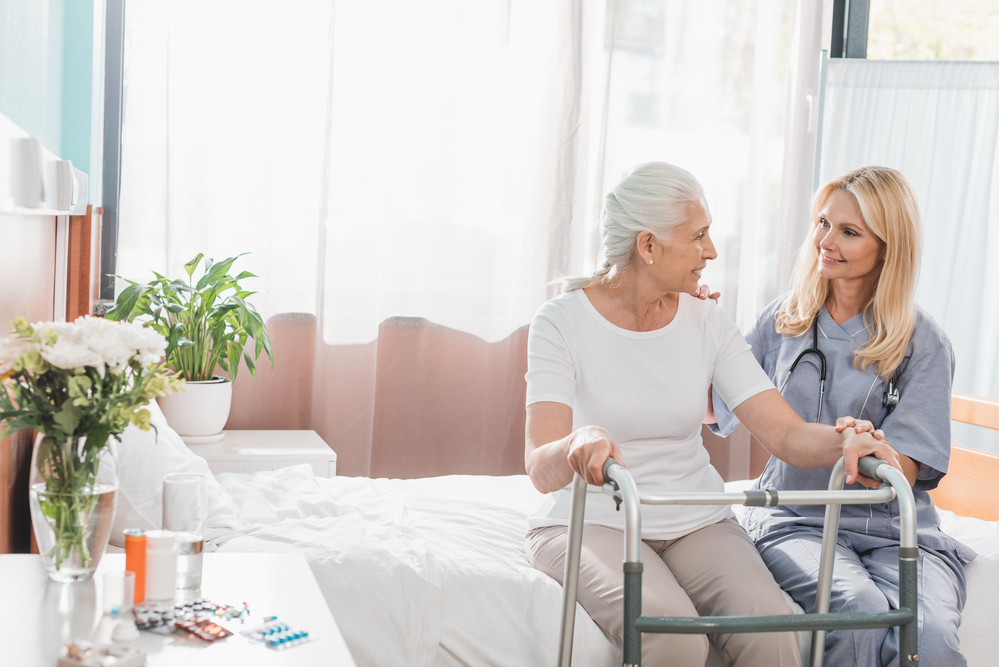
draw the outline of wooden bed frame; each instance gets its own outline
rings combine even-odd
[[[999,456],[954,445],[952,447],[948,473],[937,488],[929,494],[939,508],[949,510],[961,516],[978,518],[989,521],[999,521]],[[952,401],[952,420],[977,426],[999,430],[999,400],[987,399],[969,395],[954,393]]]

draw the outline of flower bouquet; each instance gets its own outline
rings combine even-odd
[[[72,323],[43,322],[30,325],[21,318],[12,323],[12,334],[0,340],[0,423],[0,438],[27,427],[36,430],[29,492],[33,527],[40,552],[51,577],[62,582],[90,578],[107,544],[114,513],[117,480],[112,443],[130,423],[144,430],[150,429],[150,412],[140,408],[153,398],[177,389],[182,383],[161,365],[167,342],[160,334],[139,325],[83,316]]]

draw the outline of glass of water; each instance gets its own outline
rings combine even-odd
[[[177,592],[181,599],[191,599],[199,597],[202,579],[203,542],[207,515],[207,482],[203,475],[189,473],[171,473],[163,477],[163,529],[174,532],[177,546]]]

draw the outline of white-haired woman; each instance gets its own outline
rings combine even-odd
[[[920,219],[915,195],[902,173],[880,166],[854,170],[825,185],[812,200],[813,227],[799,253],[790,291],[767,306],[746,336],[756,359],[801,418],[829,424],[834,417],[847,415],[870,421],[885,432],[898,454],[916,500],[920,553],[919,658],[923,665],[964,666],[957,634],[965,598],[964,564],[975,554],[939,530],[937,513],[927,492],[937,485],[947,470],[950,448],[950,408],[954,358],[949,339],[929,315],[913,303],[920,256]],[[884,611],[898,606],[899,513],[897,500],[888,505],[843,506],[830,607],[831,611]],[[747,528],[777,581],[807,611],[814,607],[823,507],[749,508]],[[826,636],[826,665],[898,665],[898,628],[828,632]],[[800,468],[792,462],[771,458],[758,484],[783,489],[826,489],[829,470]],[[715,396],[713,401],[718,433],[727,435],[742,418],[737,408],[734,414]],[[820,390],[824,366],[825,392]]]
[[[595,486],[603,483],[601,468],[609,455],[625,464],[642,491],[721,491],[724,485],[701,443],[700,431],[712,382],[737,415],[774,455],[799,467],[822,468],[845,456],[849,481],[858,479],[857,458],[871,453],[898,466],[895,452],[860,427],[809,425],[792,411],[756,362],[738,329],[712,301],[692,297],[706,262],[717,256],[709,234],[711,220],[700,184],[686,170],[655,161],[635,167],[607,196],[602,225],[604,264],[592,277],[565,280],[562,294],[543,305],[532,322],[528,341],[526,468],[536,488],[550,496],[530,519],[526,545],[532,564],[558,581],[562,580],[570,497],[567,487],[577,472]],[[643,508],[643,614],[672,616],[789,614],[777,585],[728,506],[648,506]],[[597,623],[619,640],[622,636],[623,577],[621,573],[623,517],[604,499],[588,503],[579,578],[579,601]],[[715,635],[711,637],[728,665],[797,665],[800,658],[795,633]],[[705,635],[648,634],[643,637],[642,661],[646,665],[703,665],[709,650]]]

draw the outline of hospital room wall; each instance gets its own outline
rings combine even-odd
[[[93,172],[93,136],[94,82],[101,79],[94,66],[94,17],[103,15],[101,0],[0,0],[0,82],[0,112],[32,136],[38,137],[46,148],[63,159],[70,159],[74,166],[89,175]],[[95,201],[95,189],[91,188],[91,204]]]

